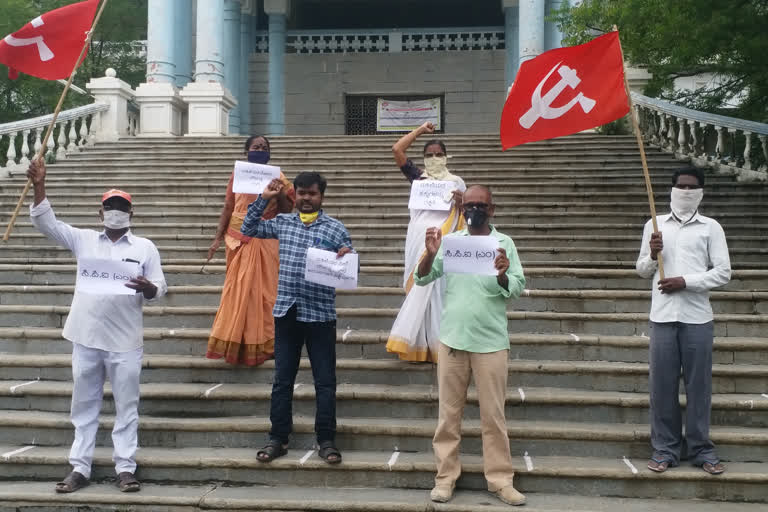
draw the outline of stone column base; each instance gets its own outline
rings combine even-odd
[[[140,136],[182,136],[182,113],[186,106],[180,97],[179,92],[173,84],[158,82],[140,84],[136,91],[135,102],[140,106]]]
[[[188,106],[188,136],[223,136],[229,134],[229,113],[238,102],[227,89],[219,82],[191,82],[180,92],[180,96]]]

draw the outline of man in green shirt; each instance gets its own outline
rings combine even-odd
[[[436,502],[448,502],[452,497],[455,483],[460,475],[459,446],[461,438],[461,423],[470,377],[474,376],[481,416],[484,469],[489,491],[506,504],[519,505],[525,504],[525,497],[513,487],[514,471],[510,452],[505,415],[509,337],[507,328],[506,299],[519,297],[525,286],[523,271],[512,239],[496,230],[489,222],[495,210],[490,189],[483,186],[471,186],[464,194],[463,207],[468,229],[447,236],[493,236],[499,240],[499,253],[494,262],[498,276],[449,273],[446,277],[447,284],[441,323],[438,359],[439,417],[433,444],[437,466],[435,485],[429,497]],[[428,228],[425,239],[426,254],[415,271],[415,285],[425,285],[443,275],[442,233],[439,228]]]

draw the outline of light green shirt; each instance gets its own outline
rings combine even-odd
[[[506,299],[519,297],[525,286],[523,271],[515,246],[511,238],[497,231],[492,225],[490,235],[499,239],[499,246],[506,250],[510,265],[506,273],[509,281],[508,289],[502,288],[498,283],[496,276],[448,273],[446,277],[446,291],[440,328],[440,339],[443,344],[458,350],[479,353],[489,353],[509,349],[508,321],[506,311]],[[430,272],[423,277],[418,277],[418,267],[414,273],[414,283],[423,286],[443,276],[443,251],[441,247],[435,258]],[[471,236],[466,229],[447,236]]]

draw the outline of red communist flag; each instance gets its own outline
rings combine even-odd
[[[624,83],[624,70],[618,32],[611,32],[583,45],[554,49],[522,64],[508,96],[502,114],[500,131],[502,147],[506,149],[523,143],[563,136],[605,124],[626,115],[630,110]]]
[[[68,78],[72,72],[85,42],[98,6],[99,0],[87,0],[77,3],[71,4],[43,14],[32,20],[19,30],[0,40],[0,62],[9,67],[9,77],[14,80],[20,72],[48,80]]]

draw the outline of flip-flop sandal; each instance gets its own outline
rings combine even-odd
[[[659,473],[663,473],[668,469],[669,465],[669,461],[662,460],[661,461],[651,458],[648,463],[647,466],[649,470]]]
[[[719,475],[721,474],[726,470],[723,464],[719,462],[714,463],[706,462],[702,465],[702,469],[706,472],[712,475]]]
[[[83,475],[73,470],[66,478],[56,484],[55,489],[56,493],[72,493],[89,485],[89,480]]]
[[[132,473],[128,472],[123,472],[119,474],[118,473],[116,485],[121,492],[138,492],[141,488],[141,484],[135,477]]]
[[[341,453],[334,445],[333,441],[325,441],[320,444],[318,455],[329,464],[338,464],[342,462],[342,457]]]
[[[263,463],[267,463],[287,454],[287,449],[278,441],[270,440],[264,447],[257,452],[257,460]]]

